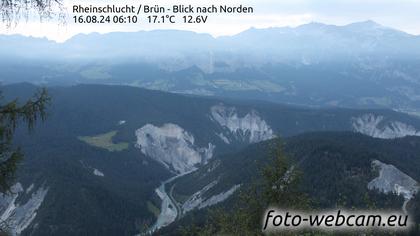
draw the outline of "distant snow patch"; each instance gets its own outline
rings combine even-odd
[[[206,163],[212,157],[215,146],[209,142],[208,147],[202,148],[196,146],[194,136],[175,124],[164,124],[161,128],[150,124],[149,123],[136,131],[137,141],[136,147],[140,148],[143,154],[147,155],[159,162],[169,169],[172,169],[179,173],[184,173],[196,169],[197,165]]]
[[[19,235],[30,225],[37,215],[37,211],[41,205],[48,191],[48,188],[41,187],[31,194],[30,198],[25,202],[17,202],[18,197],[25,194],[25,192],[29,192],[33,189],[33,184],[25,191],[20,183],[18,183],[11,187],[11,194],[0,194],[0,221],[6,222],[12,235]]]
[[[377,116],[373,114],[366,114],[360,117],[352,118],[352,126],[355,131],[372,137],[386,139],[391,139],[408,136],[420,136],[420,132],[418,131],[412,126],[398,121],[386,122],[383,116]]]
[[[211,118],[221,126],[225,129],[225,132],[217,135],[226,143],[230,143],[232,140],[237,140],[250,143],[255,143],[273,138],[275,137],[274,133],[270,126],[259,115],[255,110],[251,111],[244,116],[240,117],[237,112],[236,108],[232,107],[227,107],[221,104],[211,107]],[[231,136],[231,139],[226,138]]]
[[[103,172],[99,171],[98,169],[94,169],[93,172],[93,174],[100,177],[104,177],[104,176]]]

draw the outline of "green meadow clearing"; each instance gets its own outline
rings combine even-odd
[[[129,145],[129,144],[125,142],[117,143],[113,143],[113,138],[117,133],[117,131],[112,131],[107,133],[101,134],[94,136],[79,136],[78,139],[92,146],[105,149],[111,152],[120,151],[122,151],[128,149]]]

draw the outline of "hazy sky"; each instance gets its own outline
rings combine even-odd
[[[122,31],[133,31],[159,29],[181,29],[209,33],[215,36],[236,34],[251,27],[260,28],[282,26],[296,26],[314,21],[330,24],[342,25],[358,21],[373,20],[381,24],[405,31],[412,34],[420,35],[420,0],[301,0],[215,0],[211,1],[193,0],[117,0],[64,0],[68,11],[67,25],[59,26],[54,22],[39,23],[37,19],[21,22],[16,28],[8,29],[2,24],[0,28],[0,33],[12,34],[16,33],[41,37],[45,36],[53,40],[62,41],[78,33]],[[247,15],[209,15],[209,23],[197,25],[176,24],[172,25],[155,25],[142,22],[135,24],[119,24],[89,25],[73,24],[72,4],[93,5],[113,4],[121,5],[126,4],[148,4],[153,5],[157,4],[167,7],[174,4],[191,4],[198,6],[213,4],[218,5],[222,4],[235,6],[240,4],[254,7],[255,13]]]

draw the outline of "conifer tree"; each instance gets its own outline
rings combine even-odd
[[[16,100],[0,105],[0,193],[4,193],[9,191],[14,179],[17,166],[23,156],[20,148],[13,147],[13,137],[17,126],[25,123],[31,131],[38,119],[44,120],[46,116],[46,108],[50,100],[46,90],[42,89],[32,98],[27,101],[23,104],[19,104],[18,100]]]

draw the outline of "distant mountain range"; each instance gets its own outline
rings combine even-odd
[[[5,84],[26,81],[33,83],[48,85],[71,85],[83,83],[126,85],[178,93],[266,100],[275,102],[315,106],[366,108],[387,108],[420,115],[420,37],[382,26],[372,21],[367,21],[341,26],[312,23],[293,28],[288,27],[260,29],[253,28],[236,35],[216,38],[209,35],[183,31],[169,30],[145,31],[129,33],[120,32],[104,34],[77,35],[63,43],[16,35],[8,36],[0,36],[0,80]]]
[[[319,23],[312,23],[293,28],[288,27],[260,29],[252,28],[237,35],[215,38],[207,34],[200,34],[186,31],[166,30],[131,32],[125,33],[121,32],[102,34],[95,33],[77,35],[61,44],[46,39],[27,37],[17,35],[7,36],[0,36],[0,55],[5,56],[30,59],[58,60],[66,62],[75,60],[95,62],[99,60],[110,63],[135,61],[156,64],[161,68],[171,71],[185,69],[195,65],[205,72],[210,73],[227,70],[231,71],[243,67],[260,67],[267,64],[291,64],[295,66],[301,66],[315,65],[323,63],[337,63],[348,62],[364,64],[374,59],[381,59],[384,64],[388,61],[413,59],[418,60],[420,56],[420,37],[382,26],[372,21],[367,21],[341,26],[328,25]]]
[[[104,34],[94,33],[77,35],[62,43],[58,43],[42,38],[25,37],[17,35],[5,36],[0,36],[1,45],[0,49],[1,54],[7,54],[27,58],[41,58],[66,60],[77,59],[107,59],[128,61],[133,59],[149,62],[157,62],[163,65],[163,61],[170,59],[185,59],[184,65],[172,65],[174,69],[187,68],[194,64],[207,72],[212,72],[217,69],[219,61],[235,67],[235,63],[249,62],[252,66],[259,64],[285,62],[301,62],[305,64],[316,64],[324,61],[337,60],[348,60],[360,56],[373,56],[404,57],[408,55],[418,58],[420,37],[380,25],[372,21],[365,21],[342,26],[329,25],[318,23],[311,23],[294,28],[288,27],[258,29],[252,28],[236,35],[215,38],[210,35],[178,30],[164,30],[129,32],[117,32]],[[256,55],[252,58],[240,57],[245,55]],[[227,59],[230,54],[237,57]],[[186,56],[191,57],[188,62]],[[195,59],[202,59],[194,63]]]

